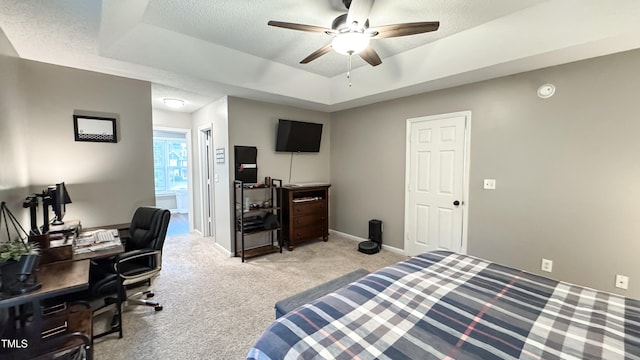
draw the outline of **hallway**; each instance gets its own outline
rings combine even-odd
[[[189,222],[187,213],[172,213],[169,225],[167,232],[167,236],[171,236],[183,234],[187,234],[189,231]]]

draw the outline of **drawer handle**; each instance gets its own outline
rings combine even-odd
[[[50,337],[54,335],[59,334],[67,330],[68,325],[66,320],[63,324],[59,326],[42,332],[42,338],[45,338]]]
[[[61,312],[67,310],[67,306],[66,302],[48,307],[42,307],[42,308],[41,312],[43,316],[49,315],[55,313]]]

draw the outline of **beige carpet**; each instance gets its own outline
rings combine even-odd
[[[97,340],[94,348],[96,360],[131,359],[244,359],[247,352],[262,332],[274,319],[274,305],[276,301],[361,267],[373,271],[401,260],[404,256],[386,251],[373,255],[365,255],[356,251],[357,242],[333,235],[328,242],[314,241],[298,247],[293,251],[286,251],[252,259],[242,264],[239,258],[229,258],[213,245],[213,239],[192,235],[178,235],[167,238],[164,249],[163,268],[153,287],[157,299],[164,307],[164,311],[156,312],[150,307],[135,306],[127,309],[123,316],[124,338],[118,339],[116,333]],[[100,326],[99,318],[95,327]]]

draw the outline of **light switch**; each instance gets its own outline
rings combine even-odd
[[[495,190],[496,188],[496,180],[494,179],[484,179],[484,189]]]

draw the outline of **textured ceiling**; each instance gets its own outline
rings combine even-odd
[[[330,28],[334,18],[348,11],[343,4],[326,0],[304,1],[297,0],[271,1],[266,0],[250,1],[225,0],[217,1],[195,1],[151,0],[143,18],[144,22],[200,39],[325,76],[334,76],[345,72],[346,57],[333,52],[305,65],[297,64],[308,55],[331,42],[332,37],[326,34],[303,32],[266,26],[269,20],[278,20]],[[441,27],[437,32],[397,38],[373,40],[373,45],[383,60],[388,57],[528,7],[545,0],[430,0],[376,0],[370,15],[370,26],[423,21],[441,21]],[[354,62],[356,66],[369,66],[358,57]]]
[[[371,41],[384,63],[373,68],[358,57],[354,57],[353,88],[346,81],[347,57],[331,52],[305,65],[299,64],[300,60],[331,41],[330,35],[290,30],[267,26],[268,20],[275,20],[330,27],[333,18],[347,11],[339,0],[41,0],[0,0],[0,29],[21,58],[151,81],[153,85],[154,107],[162,108],[161,97],[181,97],[188,101],[183,111],[191,112],[225,94],[325,111],[332,111],[411,94],[443,88],[640,47],[639,0],[375,0],[369,18],[371,26],[420,21],[441,21],[438,32]]]

